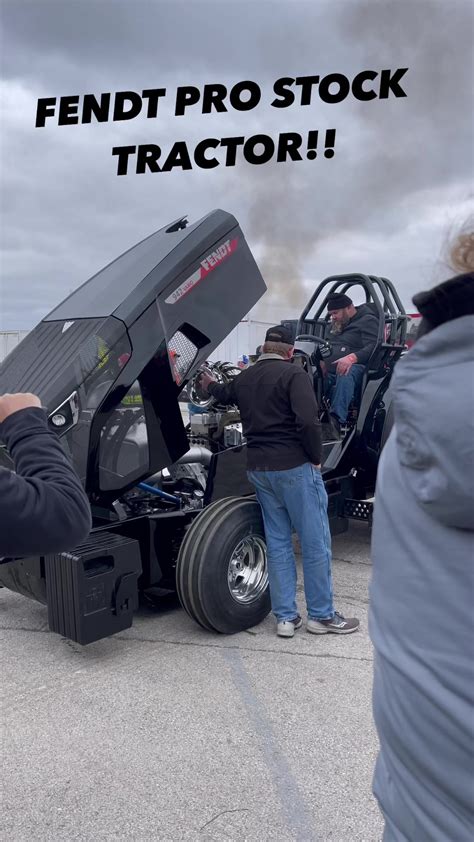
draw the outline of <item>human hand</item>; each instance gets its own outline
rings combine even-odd
[[[199,388],[204,394],[208,394],[208,388],[210,384],[216,382],[213,377],[206,372],[202,372],[199,376],[197,380],[197,384]]]
[[[352,353],[345,356],[337,361],[336,371],[337,375],[347,375],[349,372],[353,364],[357,363],[357,358],[356,354]]]
[[[41,402],[38,397],[30,393],[18,393],[14,394],[5,394],[0,397],[0,423],[14,413],[22,409],[34,407],[41,407]]]

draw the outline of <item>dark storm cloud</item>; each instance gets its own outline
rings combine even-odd
[[[193,218],[222,205],[236,214],[258,256],[273,299],[298,308],[308,293],[304,288],[333,258],[334,272],[351,260],[355,271],[372,258],[381,274],[400,273],[401,290],[412,291],[422,264],[428,273],[435,242],[444,226],[442,210],[464,208],[472,166],[471,92],[469,80],[469,2],[321,2],[135,2],[71,0],[68,4],[46,0],[2,2],[3,135],[2,140],[2,283],[1,327],[30,327],[71,289],[134,242],[186,211]],[[182,138],[193,144],[203,137],[330,128],[338,128],[335,159],[255,167],[243,164],[233,168],[117,178],[111,152],[112,145],[157,142],[165,147]],[[269,107],[272,82],[278,77],[341,72],[350,76],[373,65],[374,69],[408,67],[406,99],[324,106],[316,97],[312,106],[279,110]],[[156,120],[59,127],[51,120],[44,129],[33,129],[37,97],[92,93],[165,86],[168,93]],[[232,83],[252,78],[262,86],[262,103],[254,112],[201,115],[197,107],[181,118],[173,117],[173,94],[179,84]],[[400,260],[403,241],[411,243],[411,260]],[[441,208],[435,219],[429,215],[432,202]]]
[[[256,69],[265,74],[282,68],[282,58],[301,59],[301,46],[308,47],[304,31],[307,26],[314,33],[324,18],[326,26],[335,27],[338,14],[330,2],[254,2],[219,0],[204,3],[199,0],[151,0],[71,0],[66,7],[58,0],[3,0],[4,50],[4,73],[10,77],[35,78],[35,64],[39,62],[41,77],[56,84],[61,81],[57,74],[57,63],[79,66],[89,78],[112,75],[114,79],[145,73],[148,77],[179,76],[182,84],[192,83],[193,75],[209,70],[209,82],[219,81],[220,74],[237,75]],[[262,63],[261,55],[273,41],[276,51]]]
[[[344,118],[339,121],[342,109],[330,117],[330,107],[323,108],[327,125],[338,124],[338,172],[335,180],[333,166],[325,166],[313,180],[295,170],[291,175],[291,185],[277,168],[262,169],[257,175],[247,172],[248,189],[253,197],[249,216],[265,246],[261,261],[264,271],[272,280],[272,292],[275,299],[302,301],[301,283],[308,258],[312,255],[317,259],[318,247],[325,239],[367,230],[375,236],[385,231],[388,235],[408,225],[414,210],[405,199],[434,186],[441,188],[465,181],[465,199],[469,194],[469,175],[473,170],[474,133],[472,123],[472,29],[472,8],[462,2],[451,2],[390,0],[386,2],[364,2],[348,4],[339,18],[339,43],[346,46],[336,70],[349,73],[356,68],[409,67],[404,83],[408,99],[364,103],[352,102],[344,111]],[[334,70],[326,54],[320,65],[321,72]],[[268,58],[273,45],[267,45]],[[294,197],[290,208],[288,196]]]

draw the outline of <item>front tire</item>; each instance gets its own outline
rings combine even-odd
[[[226,634],[232,634],[247,629],[260,623],[270,611],[266,548],[261,510],[257,500],[250,498],[226,498],[206,507],[194,521],[186,535],[180,549],[176,570],[177,591],[181,604],[190,616],[204,628]]]

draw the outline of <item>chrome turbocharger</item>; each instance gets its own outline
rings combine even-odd
[[[212,377],[218,384],[226,384],[242,372],[238,367],[229,362],[207,362],[201,365],[192,379],[188,391],[189,399],[192,404],[202,410],[208,409],[212,406],[219,405],[215,398],[204,393],[200,387],[198,382],[201,374],[205,373]]]

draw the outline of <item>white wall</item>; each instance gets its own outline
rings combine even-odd
[[[268,322],[253,320],[242,320],[218,347],[212,353],[208,358],[212,361],[228,361],[236,364],[239,358],[243,354],[255,354],[257,346],[263,343],[266,331],[268,327],[273,326],[274,322]]]
[[[26,330],[19,330],[17,331],[0,331],[0,363],[12,349],[30,332]]]

